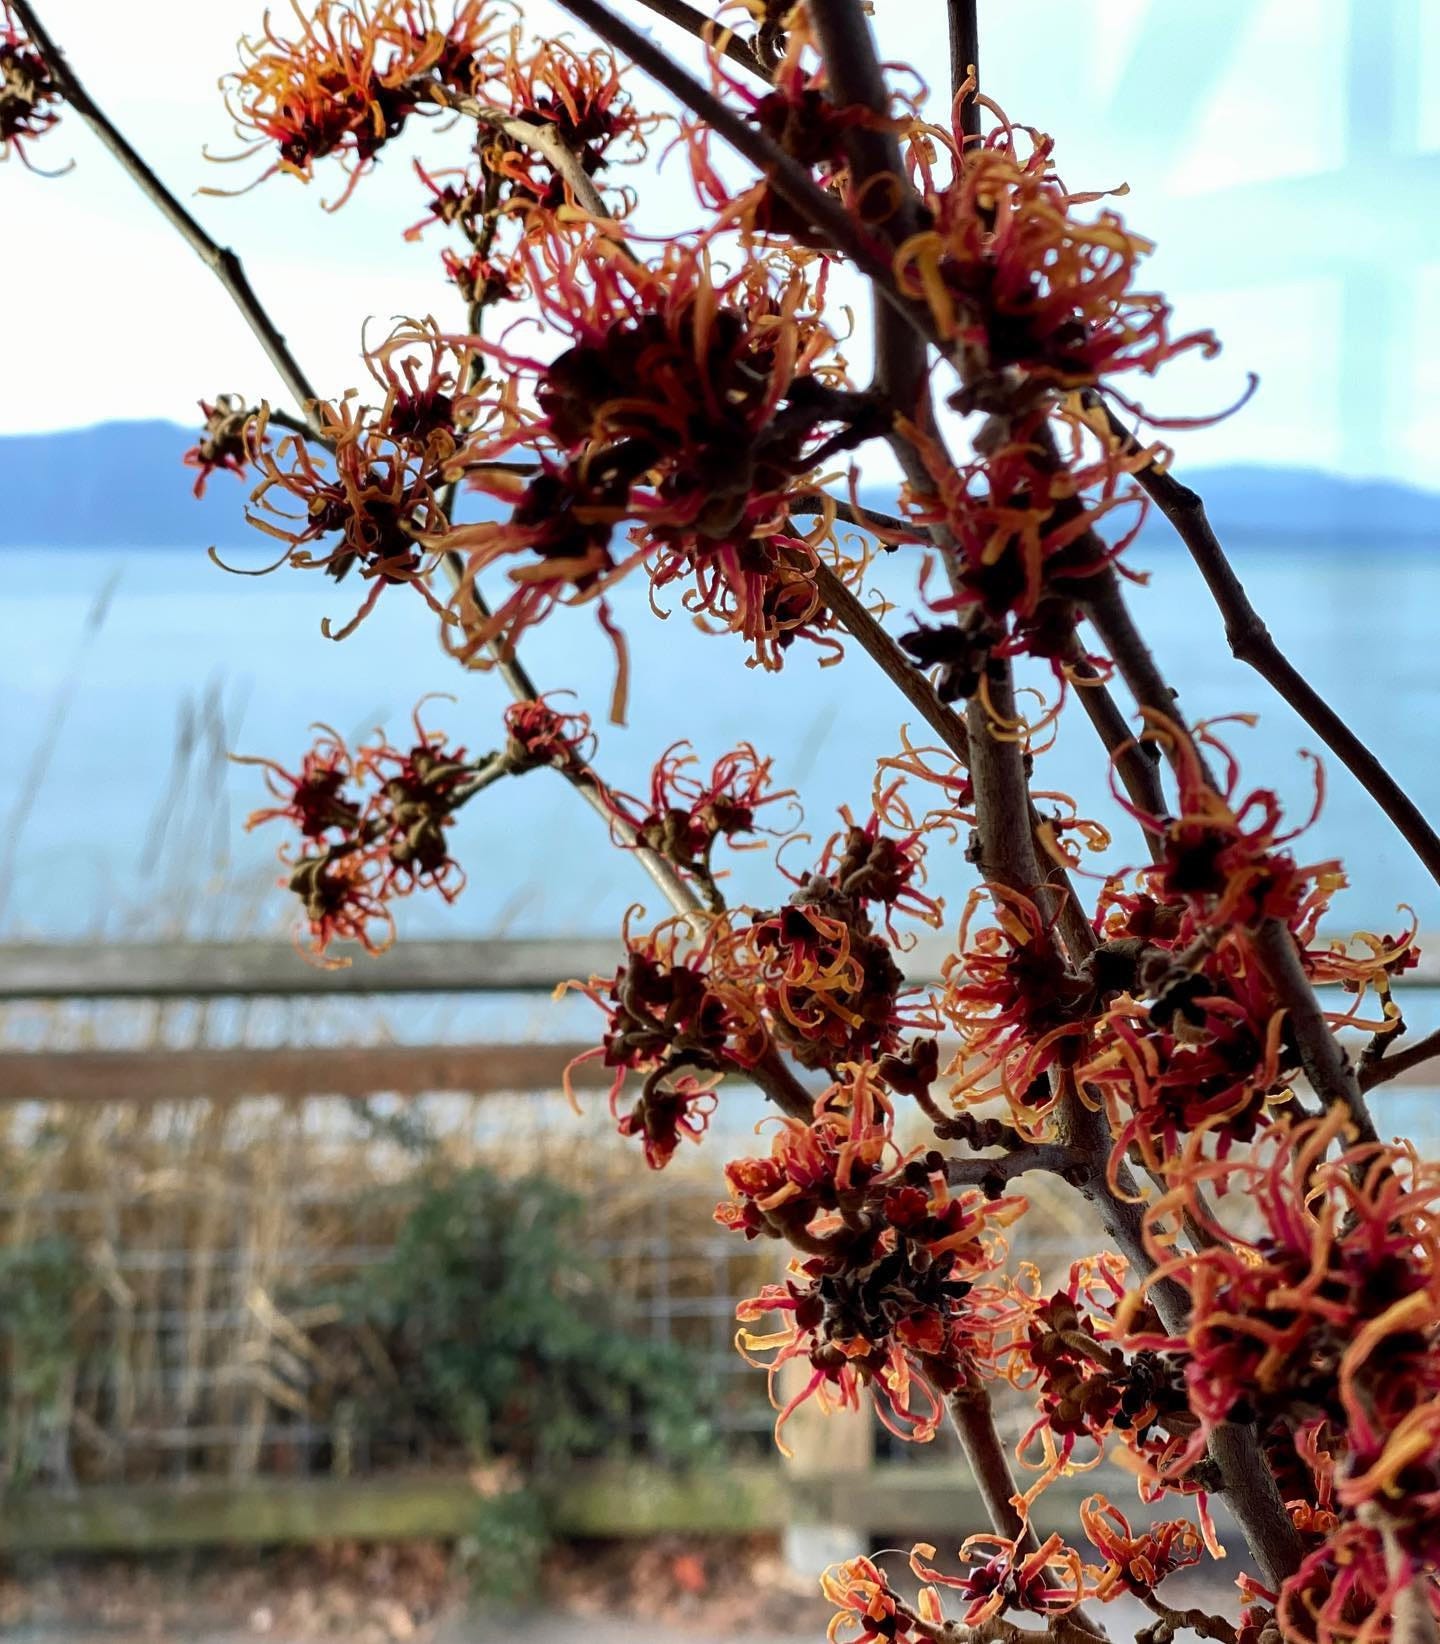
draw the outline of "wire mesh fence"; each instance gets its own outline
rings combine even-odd
[[[397,1235],[433,1186],[479,1164],[516,1175],[541,1169],[581,1199],[574,1260],[619,1333],[684,1351],[714,1426],[733,1447],[759,1449],[773,1419],[762,1379],[733,1352],[734,1302],[779,1273],[777,1253],[728,1238],[711,1218],[718,1187],[709,1168],[651,1177],[605,1131],[544,1096],[423,1099],[389,1111],[331,1100],[66,1109],[63,1103],[11,1114],[8,1145],[0,1149],[0,1396],[4,1407],[3,1478],[8,1485],[183,1480],[199,1476],[363,1474],[380,1467],[442,1463],[430,1426],[411,1409],[424,1391],[386,1401],[383,1422],[348,1400],[337,1361],[362,1357],[380,1382],[404,1373],[385,1365],[385,1344],[346,1319],[343,1301],[394,1257]],[[616,1445],[643,1445],[644,1431],[614,1431]]]

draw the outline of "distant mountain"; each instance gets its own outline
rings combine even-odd
[[[163,421],[117,422],[47,434],[0,436],[0,547],[219,546],[254,545],[259,539],[243,518],[250,485],[224,473],[213,476],[202,499],[192,496],[194,472],[182,465],[182,453],[195,442],[196,431]],[[1230,466],[1180,472],[1205,498],[1210,517],[1222,539],[1301,538],[1313,540],[1440,541],[1440,494],[1386,481],[1354,481],[1312,469]]]
[[[198,430],[159,421],[109,423],[51,433],[0,437],[0,546],[112,547],[117,546],[228,546],[259,539],[243,517],[251,485],[224,472],[212,476],[201,500],[192,495],[196,472],[182,464],[183,453],[196,442]]]

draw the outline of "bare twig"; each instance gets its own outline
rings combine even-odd
[[[1181,1610],[1166,1604],[1154,1591],[1140,1591],[1140,1601],[1159,1618],[1161,1625],[1148,1627],[1137,1635],[1137,1640],[1148,1640],[1150,1644],[1167,1644],[1177,1631],[1188,1630],[1203,1638],[1217,1641],[1217,1644],[1236,1644],[1238,1633],[1236,1627],[1228,1620],[1193,1607]]]
[[[1402,1075],[1440,1055],[1440,1030],[1436,1030],[1404,1048],[1363,1063],[1358,1072],[1358,1080],[1361,1091],[1366,1092]]]
[[[613,243],[633,257],[618,231],[614,229],[603,199],[577,154],[565,144],[554,127],[506,115],[472,97],[456,96],[437,82],[425,89],[434,103],[490,127],[542,156],[565,184],[574,199]]]
[[[1433,1602],[1434,1580],[1408,1556],[1400,1543],[1395,1526],[1388,1514],[1374,1503],[1366,1503],[1361,1510],[1362,1521],[1379,1530],[1383,1543],[1386,1565],[1392,1586],[1399,1584],[1393,1594],[1391,1626],[1392,1644],[1440,1644],[1440,1628],[1437,1623]]]
[[[813,569],[817,588],[826,605],[886,677],[891,680],[960,763],[969,767],[970,743],[964,719],[939,697],[933,686],[853,592],[823,562]]]
[[[1069,1180],[1082,1179],[1088,1171],[1088,1164],[1076,1148],[1058,1143],[1027,1143],[1009,1152],[994,1157],[949,1157],[945,1165],[946,1179],[951,1186],[974,1187],[988,1190],[1006,1185],[1017,1176],[1033,1171],[1051,1173]]]
[[[1226,638],[1233,655],[1261,675],[1347,767],[1404,838],[1436,883],[1440,885],[1440,835],[1378,758],[1283,654],[1251,601],[1208,520],[1202,497],[1153,463],[1135,475],[1139,483],[1173,527],[1199,569],[1224,620]],[[1106,406],[1110,432],[1129,451],[1138,451],[1139,443]]]
[[[1270,985],[1286,1013],[1307,1079],[1324,1107],[1340,1103],[1348,1110],[1360,1141],[1371,1144],[1379,1139],[1355,1071],[1327,1022],[1305,971],[1293,937],[1284,923],[1274,918],[1264,920],[1251,936],[1252,945]]]
[[[976,0],[947,0],[947,10],[952,100],[957,99],[972,70],[978,75],[979,61],[979,44]],[[980,109],[973,97],[965,100],[959,110],[961,136],[967,138],[977,138],[980,134]]]
[[[741,39],[730,30],[705,15],[684,0],[639,0],[642,4],[662,18],[712,46],[719,42],[724,55],[768,82],[770,77],[765,66],[750,43]]]
[[[847,501],[827,492],[817,495],[802,497],[786,504],[793,515],[807,517],[831,511],[837,520],[864,530],[901,537],[907,541],[918,543],[927,540],[913,524],[898,516],[866,507],[856,507]]]
[[[1067,665],[1076,688],[1077,698],[1104,746],[1133,806],[1146,816],[1163,817],[1167,810],[1159,776],[1158,755],[1153,744],[1142,741],[1132,732],[1108,688],[1086,656],[1077,635],[1072,635]],[[1150,828],[1142,829],[1151,858],[1158,861],[1163,853],[1160,837]]]
[[[191,249],[214,274],[238,308],[298,406],[306,413],[317,395],[276,326],[254,292],[236,253],[217,244],[163,183],[107,117],[71,69],[66,58],[45,29],[28,0],[13,0],[14,12],[70,107],[81,117]]]
[[[1002,1441],[996,1429],[990,1396],[983,1382],[977,1379],[946,1398],[946,1410],[955,1429],[995,1533],[1016,1539],[1022,1551],[1034,1551],[1038,1544],[1033,1530],[1015,1505],[1014,1498],[1019,1494]]]

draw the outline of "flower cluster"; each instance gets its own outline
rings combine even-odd
[[[1171,1492],[1196,1498],[1199,1526],[1176,1520],[1175,1536],[1182,1524],[1195,1545],[1217,1550],[1207,1502],[1211,1479],[1203,1466],[1180,1462],[1200,1424],[1190,1408],[1180,1354],[1130,1346],[1118,1322],[1128,1294],[1126,1262],[1112,1252],[1072,1262],[1067,1283],[1047,1294],[1033,1265],[1024,1264],[1010,1291],[1009,1338],[996,1357],[1009,1384],[1029,1394],[1037,1412],[1017,1451],[1021,1464],[1036,1475],[1023,1496],[1028,1506],[1058,1478],[1117,1458],[1140,1475],[1142,1497],[1151,1501]],[[1136,1315],[1126,1321],[1132,1333],[1143,1324]],[[1143,1326],[1156,1329],[1159,1321],[1146,1313]],[[1104,1517],[1117,1517],[1107,1504]]]
[[[784,1120],[766,1157],[734,1161],[726,1169],[731,1197],[716,1210],[717,1219],[752,1239],[761,1234],[787,1237],[800,1248],[785,1283],[765,1287],[736,1311],[744,1326],[777,1315],[780,1328],[766,1332],[743,1328],[738,1339],[746,1353],[769,1352],[772,1387],[781,1365],[802,1357],[811,1373],[800,1389],[778,1409],[777,1440],[791,1412],[813,1395],[826,1405],[855,1406],[861,1387],[869,1388],[881,1421],[905,1438],[932,1438],[942,1413],[942,1400],[966,1385],[991,1358],[997,1326],[983,1282],[999,1267],[1003,1251],[996,1234],[1023,1209],[1023,1201],[950,1191],[938,1153],[906,1158],[893,1141],[893,1112],[873,1072],[857,1066],[818,1101],[814,1121]]]
[[[518,555],[536,556],[510,572],[517,590],[497,612],[492,630],[510,642],[559,604],[597,601],[606,620],[605,591],[643,561],[657,596],[684,581],[683,604],[698,620],[744,636],[761,664],[775,668],[797,635],[825,642],[831,619],[820,603],[813,576],[831,526],[824,514],[807,534],[792,524],[787,510],[815,494],[811,474],[831,456],[882,430],[884,419],[873,398],[844,389],[821,363],[833,341],[808,308],[813,294],[799,272],[779,273],[756,261],[721,280],[703,250],[675,244],[652,267],[591,245],[570,256],[552,244],[556,264],[535,270],[530,282],[547,321],[572,336],[573,344],[546,363],[485,346],[502,370],[533,378],[538,417],[516,414],[512,438],[542,449],[539,473],[527,480],[493,468],[477,470],[473,483],[510,507],[508,522],[461,527],[450,544],[470,552],[472,572]],[[631,523],[629,544],[615,544],[616,526]]]
[[[1440,1170],[1403,1146],[1351,1145],[1327,1158],[1328,1148],[1344,1138],[1345,1114],[1339,1109],[1322,1120],[1274,1124],[1244,1155],[1207,1159],[1193,1141],[1176,1188],[1149,1212],[1158,1252],[1162,1224],[1179,1201],[1211,1234],[1193,1253],[1166,1249],[1161,1272],[1183,1284],[1191,1305],[1183,1337],[1128,1319],[1128,1341],[1145,1348],[1183,1356],[1187,1400],[1198,1426],[1178,1463],[1194,1458],[1219,1422],[1254,1423],[1265,1438],[1268,1458],[1286,1489],[1290,1510],[1311,1551],[1280,1594],[1281,1614],[1327,1638],[1359,1636],[1359,1622],[1385,1609],[1397,1558],[1412,1570],[1435,1568],[1440,1554],[1435,1528],[1440,1486]],[[1205,1209],[1207,1189],[1219,1197],[1215,1210]]]
[[[612,718],[623,720],[630,667],[616,586],[643,577],[653,613],[740,637],[750,665],[778,671],[801,639],[833,662],[847,629],[921,714],[937,739],[880,760],[870,798],[804,859],[750,906],[723,894],[725,853],[795,833],[799,805],[749,741],[709,763],[673,742],[636,794],[602,780],[589,719],[554,695],[515,702],[498,751],[474,761],[416,722],[413,744],[347,747],[327,729],[295,773],[263,761],[274,802],[251,821],[282,820],[300,841],[282,854],[319,953],[336,938],[382,947],[397,897],[464,884],[449,845],[457,809],[497,777],[546,767],[565,775],[641,859],[676,913],[652,930],[627,917],[614,971],[573,984],[603,1015],[599,1042],[575,1061],[607,1068],[614,1126],[658,1170],[712,1128],[726,1081],[745,1080],[779,1108],[765,1149],[730,1161],[716,1221],[745,1240],[788,1245],[789,1267],[738,1306],[740,1350],[771,1373],[778,1443],[798,1405],[874,1409],[897,1437],[929,1440],[950,1415],[993,1516],[949,1561],[917,1544],[912,1601],[868,1558],[826,1572],[835,1638],[903,1644],[1097,1635],[1087,1607],[1132,1598],[1155,1611],[1154,1640],[1182,1627],[1241,1644],[1336,1644],[1430,1635],[1440,1559],[1440,1167],[1381,1140],[1361,1096],[1405,1028],[1391,985],[1416,959],[1414,932],[1336,941],[1326,926],[1341,867],[1299,843],[1320,807],[1294,827],[1272,788],[1245,783],[1216,722],[1184,725],[1119,596],[1149,493],[1166,498],[1168,449],[1126,435],[1114,413],[1165,429],[1119,390],[1178,356],[1215,354],[1211,333],[1179,334],[1165,298],[1141,288],[1148,246],[1099,196],[1072,193],[1057,175],[1051,142],[963,86],[954,126],[930,123],[895,84],[831,59],[845,30],[781,0],[730,0],[710,38],[711,85],[773,162],[737,175],[711,121],[678,126],[704,219],[694,233],[656,239],[618,174],[657,129],[608,49],[524,38],[472,0],[393,0],[312,0],[293,39],[267,25],[229,86],[236,122],[291,175],[337,156],[350,191],[414,113],[448,110],[470,150],[418,175],[426,206],[407,236],[447,235],[443,267],[468,309],[457,336],[409,320],[365,357],[376,391],[315,404],[275,443],[268,409],[222,395],[186,460],[199,474],[258,472],[250,518],[283,545],[282,561],[365,583],[358,623],[387,587],[411,584],[437,615],[451,656],[523,680],[515,646],[560,607],[590,606],[617,654]],[[1080,685],[1144,866],[1087,871],[1110,837],[1092,811],[1032,779]],[[1115,1248],[1051,1271],[1007,1265],[1006,1234],[1028,1208],[1012,1185],[1043,1173],[1096,1210]],[[1240,1625],[1169,1607],[1156,1589],[1219,1549],[1207,1504],[1220,1490],[1257,1558]],[[853,386],[833,296],[841,260],[875,269],[886,313],[871,387]],[[910,632],[889,638],[865,540],[837,535],[839,519],[880,521],[883,547],[928,543]],[[907,983],[905,921],[943,927],[935,847],[981,871],[931,989]],[[1127,1469],[1151,1515],[1142,1523],[1093,1494],[1069,1537],[1035,1532],[1040,1492],[1103,1463]],[[54,118],[7,8],[0,44],[0,144],[20,147]],[[897,520],[863,501],[854,454],[878,438],[903,457]],[[995,1385],[1028,1396],[1015,1478],[989,1411]],[[982,424],[963,461],[937,402]],[[1037,711],[1015,687],[1018,658],[1050,676]],[[1145,708],[1133,728],[1105,692],[1113,673]],[[521,316],[496,335],[485,310],[513,299]],[[1373,1035],[1357,1069],[1337,1033]],[[756,31],[725,55],[736,13]],[[1088,656],[1082,618],[1113,656]]]
[[[768,1048],[768,1035],[752,1004],[713,961],[727,939],[724,924],[717,921],[705,938],[697,941],[687,919],[676,919],[641,938],[625,931],[625,958],[613,977],[574,984],[604,1011],[608,1025],[601,1045],[579,1057],[571,1067],[597,1059],[615,1071],[609,1101],[624,1136],[640,1135],[648,1164],[657,1169],[669,1162],[683,1134],[697,1141],[714,1106],[713,1076],[753,1067]],[[620,1115],[621,1096],[631,1074],[643,1078],[638,1099],[626,1114]],[[566,1093],[575,1100],[567,1068]]]
[[[294,9],[301,30],[295,39],[280,35],[266,16],[261,38],[240,42],[241,69],[222,82],[237,133],[251,144],[238,159],[268,149],[275,157],[257,182],[279,171],[310,181],[316,161],[337,155],[348,180],[331,210],[344,203],[384,147],[419,108],[468,95],[493,66],[494,16],[480,0],[455,0],[452,19],[442,26],[434,0],[318,0],[308,15],[295,0]]]
[[[482,101],[507,117],[551,133],[586,178],[595,179],[617,158],[632,162],[645,156],[645,134],[657,123],[656,116],[643,116],[623,85],[620,69],[612,53],[602,47],[583,52],[565,40],[544,41],[525,51],[518,27],[513,30],[497,76],[477,88]],[[535,146],[522,143],[500,131],[483,156],[483,164],[504,179],[518,201],[554,211],[566,204],[571,192],[564,178]]]
[[[981,144],[964,144],[958,134],[926,124],[911,149],[928,221],[900,250],[897,262],[906,290],[926,304],[940,336],[961,349],[970,403],[981,404],[1011,369],[1035,383],[1065,389],[1093,386],[1120,373],[1139,371],[1152,376],[1165,361],[1196,348],[1212,356],[1219,346],[1210,331],[1172,337],[1169,304],[1163,297],[1134,289],[1138,263],[1154,248],[1106,208],[1086,222],[1075,211],[1103,196],[1070,193],[1055,172],[1052,139],[1002,120]]]
[[[686,741],[668,749],[653,768],[649,798],[645,800],[607,789],[607,804],[619,829],[618,843],[629,847],[640,846],[657,852],[718,898],[711,860],[716,841],[723,839],[733,850],[762,846],[758,833],[785,834],[799,824],[793,790],[772,787],[772,760],[762,759],[748,742],[719,757],[706,779],[691,769],[699,763]],[[791,800],[789,824],[772,830],[757,822],[757,813],[767,806]]]
[[[270,760],[242,760],[262,767],[275,804],[255,811],[246,822],[249,829],[274,820],[288,824],[299,836],[299,854],[287,843],[279,853],[288,870],[284,884],[302,900],[314,956],[323,956],[332,941],[354,941],[372,954],[389,944],[395,928],[390,904],[419,888],[437,892],[451,902],[464,887],[464,873],[450,854],[446,837],[457,810],[478,788],[478,768],[461,749],[447,749],[444,733],[425,729],[416,710],[414,721],[415,740],[407,750],[390,745],[382,736],[351,751],[337,733],[326,727],[295,773]]]
[[[939,668],[938,688],[947,701],[981,692],[989,659],[1027,654],[1049,661],[1063,677],[1061,659],[1067,652],[1090,580],[1110,568],[1133,540],[1143,520],[1142,496],[1122,482],[1149,454],[1086,453],[1070,464],[1060,464],[1045,448],[1041,434],[1047,415],[1038,409],[1019,419],[1008,441],[971,463],[954,466],[935,439],[914,429],[911,437],[927,468],[927,488],[907,491],[907,510],[916,523],[945,530],[951,592],[928,600],[929,611],[955,619],[937,626],[922,624],[899,641],[922,668]],[[1102,541],[1095,527],[1121,508],[1130,510],[1125,529],[1113,544]]]
[[[723,58],[713,60],[713,72],[727,99],[745,109],[746,118],[825,189],[844,192],[848,178],[846,139],[853,130],[879,124],[867,108],[837,105],[826,93],[824,78],[812,48],[803,13],[796,11],[784,51],[769,74],[770,90],[762,92],[728,70]],[[776,191],[767,177],[736,193],[726,182],[711,156],[712,135],[704,124],[697,123],[684,129],[697,198],[720,223],[733,224],[747,238],[761,237],[815,250],[829,249],[829,243],[805,214]]]
[[[489,305],[516,300],[529,290],[533,270],[520,251],[540,235],[574,238],[582,216],[602,201],[607,217],[622,217],[630,201],[623,190],[597,191],[612,167],[644,158],[647,135],[658,119],[641,113],[624,87],[613,55],[600,47],[583,53],[566,41],[552,39],[527,48],[518,27],[512,28],[485,76],[477,79],[465,110],[480,122],[473,157],[469,164],[430,173],[418,159],[414,167],[429,197],[425,215],[406,231],[406,239],[416,240],[430,224],[456,229],[466,245],[463,253],[446,246],[441,253],[443,267],[466,303],[474,328]]]
[[[0,161],[14,153],[27,168],[34,169],[25,151],[27,145],[50,130],[59,120],[58,106],[63,97],[44,60],[25,35],[8,3],[0,3]]]
[[[243,435],[261,479],[253,494],[249,523],[287,545],[276,565],[322,569],[338,581],[354,569],[371,586],[356,614],[330,637],[344,638],[370,613],[385,588],[409,584],[440,617],[460,621],[428,586],[448,524],[443,498],[459,445],[480,414],[481,398],[470,385],[470,355],[445,345],[432,321],[419,326],[406,322],[365,358],[382,393],[379,405],[367,406],[348,396],[338,403],[318,402],[311,411],[315,434],[289,434],[270,450],[268,409],[264,407]]]

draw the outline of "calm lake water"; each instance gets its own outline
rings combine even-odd
[[[200,936],[284,928],[290,913],[269,865],[278,835],[245,835],[242,819],[260,800],[259,772],[226,761],[229,750],[296,761],[315,719],[355,736],[383,723],[398,737],[416,698],[447,691],[459,700],[432,702],[426,717],[475,751],[496,745],[506,694],[496,678],[464,674],[437,650],[434,622],[419,600],[396,588],[352,637],[335,645],[319,635],[322,615],[349,616],[356,595],[317,575],[227,576],[197,551],[93,551],[8,550],[0,672],[0,889],[3,933],[61,938],[183,930]],[[617,785],[639,789],[657,753],[687,734],[708,758],[748,736],[807,797],[810,830],[823,839],[839,802],[864,811],[875,756],[892,749],[907,708],[861,655],[825,670],[799,645],[779,677],[745,668],[739,642],[698,633],[681,613],[660,624],[646,613],[638,590],[621,602],[635,657],[630,726],[603,728],[599,766]],[[1440,813],[1436,613],[1440,610],[1440,558],[1425,550],[1239,544],[1233,552],[1253,598],[1283,645],[1433,813]],[[419,896],[403,909],[402,931],[531,934],[605,931],[649,885],[557,778],[543,771],[490,790],[463,818],[455,842],[471,883],[453,910]],[[1233,730],[1245,770],[1278,786],[1294,811],[1309,810],[1309,776],[1296,751],[1315,740],[1261,682],[1227,655],[1219,619],[1187,557],[1166,545],[1143,545],[1139,558],[1154,576],[1132,595],[1137,616],[1193,716],[1259,710],[1258,728]],[[1440,904],[1386,823],[1344,771],[1331,768],[1325,816],[1298,848],[1313,856],[1345,855],[1354,887],[1339,909],[1344,923],[1393,927],[1397,901],[1413,901],[1426,927],[1440,927]],[[589,613],[563,613],[525,643],[524,656],[544,689],[575,689],[599,721],[610,689],[610,654]],[[1092,813],[1111,814],[1088,728],[1077,716],[1036,770],[1039,784],[1080,794]],[[735,889],[768,898],[775,876],[760,855],[742,856]],[[954,851],[934,877],[957,913],[969,876]],[[1134,860],[1133,835],[1122,831],[1118,860]]]

